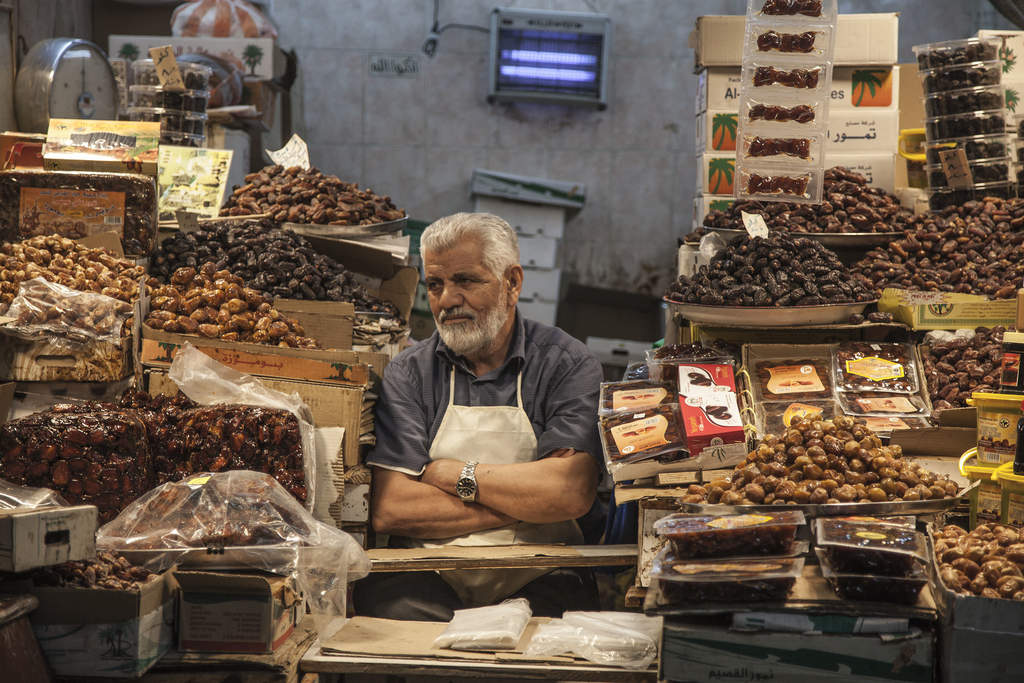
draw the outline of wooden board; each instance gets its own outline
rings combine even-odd
[[[463,547],[452,546],[436,549],[417,548],[409,549],[372,549],[368,551],[371,561],[371,571],[379,572],[452,570],[457,569],[492,569],[547,567],[629,566],[635,564],[638,550],[636,545],[578,546],[534,545],[517,545],[512,546]]]

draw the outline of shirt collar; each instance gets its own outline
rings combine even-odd
[[[504,370],[511,362],[517,361],[520,369],[525,361],[525,325],[517,307],[515,313],[516,318],[512,330],[513,335],[506,358],[500,369]],[[465,358],[454,353],[443,341],[438,334],[436,354],[468,373],[469,371]]]

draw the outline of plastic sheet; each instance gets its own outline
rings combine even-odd
[[[51,489],[18,486],[0,478],[0,509],[31,508],[54,506],[66,506],[67,502],[56,492]]]
[[[530,642],[525,652],[527,656],[545,657],[569,653],[597,664],[634,669],[646,669],[653,663],[657,656],[663,619],[633,613],[604,611],[606,612],[566,612],[560,620],[556,619],[539,627]]]
[[[58,338],[63,341],[79,344],[100,341],[120,346],[124,322],[133,313],[131,304],[102,294],[78,291],[38,277],[20,282],[18,293],[7,309],[6,316],[16,320],[3,327],[4,333],[29,340]]]
[[[456,610],[452,619],[443,633],[434,640],[433,647],[457,650],[479,650],[486,651],[515,649],[532,615],[532,611],[527,600],[522,598],[503,601],[497,605],[460,610]]]
[[[192,549],[203,549],[229,557],[241,569],[251,568],[283,575],[295,575],[313,614],[325,623],[332,618],[345,615],[347,582],[367,575],[370,567],[369,557],[349,534],[314,519],[291,494],[269,475],[243,470],[217,473],[204,473],[180,482],[170,482],[148,492],[97,532],[97,549],[121,552],[152,571],[162,571],[172,566]]]
[[[288,394],[267,388],[257,379],[222,365],[187,342],[177,353],[167,375],[192,400],[202,405],[229,404],[239,404],[285,410],[295,415],[298,420],[302,443],[303,457],[307,494],[305,505],[308,510],[313,510],[315,505],[316,474],[315,434],[311,412],[296,393]]]

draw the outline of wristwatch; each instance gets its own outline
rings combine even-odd
[[[477,482],[475,474],[475,470],[478,463],[475,461],[466,462],[456,482],[455,488],[457,494],[462,501],[466,503],[475,502],[477,494]]]

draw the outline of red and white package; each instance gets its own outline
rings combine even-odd
[[[725,363],[686,363],[678,365],[678,384],[680,397],[696,395],[711,392],[730,392],[735,394],[736,386],[733,365]]]
[[[725,466],[741,461],[746,455],[746,439],[736,394],[732,392],[722,391],[712,391],[679,398],[682,421],[686,436],[688,449],[692,457],[706,460],[705,468],[717,465]]]

